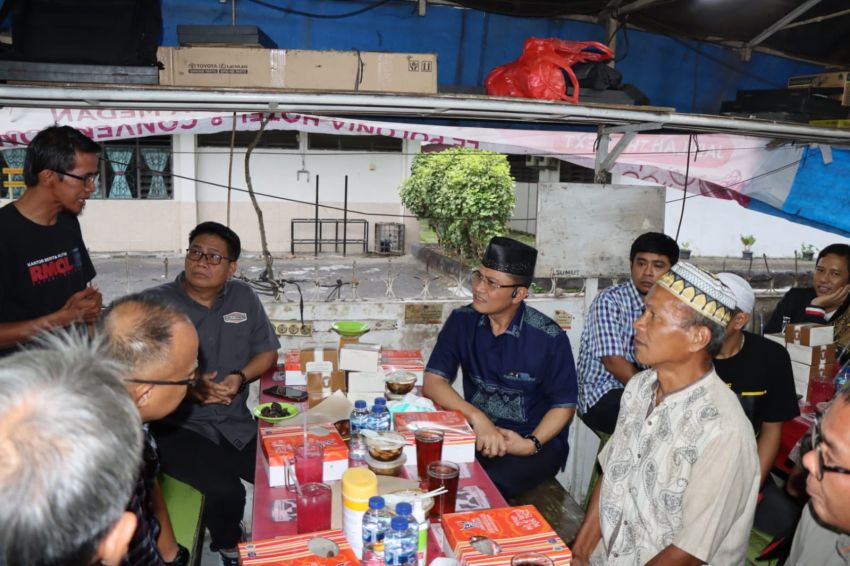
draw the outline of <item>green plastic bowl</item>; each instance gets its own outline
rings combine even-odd
[[[254,409],[252,413],[256,417],[269,423],[274,424],[295,417],[299,412],[299,408],[290,403],[280,402],[276,401],[281,407],[289,411],[288,415],[280,417],[267,417],[262,415],[262,409],[272,404],[271,402],[258,404]]]
[[[353,337],[362,335],[370,330],[369,324],[365,322],[355,321],[337,321],[332,324],[332,329],[342,336],[346,336]]]

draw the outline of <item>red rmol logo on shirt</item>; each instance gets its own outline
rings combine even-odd
[[[77,269],[66,252],[54,255],[27,263],[31,279],[32,284],[36,285],[50,281],[59,277],[65,277]]]

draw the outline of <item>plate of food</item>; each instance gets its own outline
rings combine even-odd
[[[289,403],[273,402],[257,404],[253,411],[253,416],[270,423],[275,423],[295,417],[299,411],[297,407],[293,404]]]

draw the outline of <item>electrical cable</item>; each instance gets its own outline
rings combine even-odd
[[[350,12],[338,14],[327,14],[311,13],[291,8],[280,6],[264,0],[248,0],[251,2],[271,9],[289,14],[305,17],[321,19],[342,19],[358,15],[379,7],[395,0],[379,0],[371,4],[356,10]]]
[[[686,164],[686,169],[683,190],[686,194],[689,181],[690,157],[690,152],[693,139],[693,134],[689,135],[688,148],[688,154]],[[686,199],[683,198],[681,210],[676,232],[675,240],[678,241],[685,210]]]

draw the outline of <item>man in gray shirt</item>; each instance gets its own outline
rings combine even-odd
[[[204,519],[212,537],[211,550],[220,552],[224,566],[236,565],[238,560],[237,545],[242,535],[240,521],[244,512],[245,492],[239,478],[253,483],[255,465],[257,428],[246,405],[248,383],[257,379],[276,362],[279,342],[257,295],[246,283],[231,279],[236,270],[241,247],[239,237],[230,229],[216,222],[203,222],[190,233],[184,270],[175,280],[149,291],[160,295],[186,313],[195,326],[199,339],[199,368],[203,377],[188,399],[171,416],[151,427],[158,446],[162,471],[195,487],[205,496]]]

